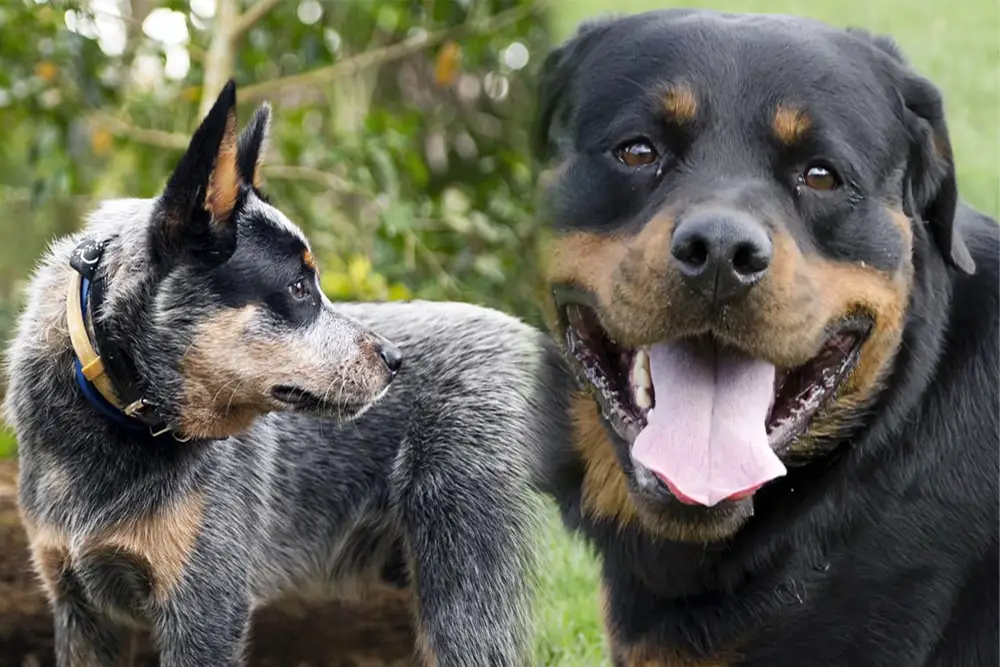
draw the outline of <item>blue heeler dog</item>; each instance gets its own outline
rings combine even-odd
[[[195,134],[160,196],[105,202],[80,232],[53,244],[31,280],[8,359],[7,414],[20,444],[20,504],[36,571],[54,609],[58,666],[116,665],[134,627],[150,627],[164,667],[210,667],[243,664],[252,610],[282,593],[373,595],[389,590],[412,609],[419,659],[430,666],[524,665],[528,660],[533,455],[562,420],[541,417],[564,414],[564,372],[545,335],[499,312],[455,303],[351,304],[336,308],[321,293],[308,239],[261,193],[260,160],[271,113],[266,105],[257,110],[245,130],[237,136],[235,85],[230,81]]]

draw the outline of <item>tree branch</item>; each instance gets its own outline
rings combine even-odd
[[[205,58],[202,94],[199,110],[199,118],[205,117],[225,84],[232,74],[235,57],[234,41],[231,36],[239,19],[238,0],[216,0],[216,9],[213,35]]]
[[[402,58],[443,42],[499,30],[539,12],[549,0],[536,0],[527,5],[505,11],[483,20],[473,21],[425,35],[417,35],[394,44],[364,52],[329,66],[320,68],[304,73],[281,78],[242,88],[240,92],[241,101],[258,101],[290,88],[308,89],[318,87],[342,77],[349,76],[367,68]]]
[[[104,112],[99,111],[92,114],[91,120],[114,135],[148,145],[162,148],[182,150],[186,148],[189,142],[189,137],[182,134],[137,127]]]
[[[258,0],[255,4],[238,17],[233,27],[229,38],[234,42],[258,22],[272,9],[278,5],[284,0]]]
[[[266,176],[283,180],[294,180],[309,181],[339,193],[361,196],[367,199],[375,200],[378,195],[335,174],[310,167],[295,165],[271,165],[265,164],[263,168]]]

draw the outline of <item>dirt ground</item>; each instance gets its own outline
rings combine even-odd
[[[254,622],[252,650],[249,665],[255,667],[413,667],[412,655],[413,639],[408,610],[397,601],[382,600],[359,603],[321,603],[288,600],[260,612]],[[7,461],[0,461],[0,667],[54,667],[51,620],[44,600],[30,570],[25,540],[16,509],[16,466]],[[153,667],[158,664],[146,637],[136,635],[131,667]]]

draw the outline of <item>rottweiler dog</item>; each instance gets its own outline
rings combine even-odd
[[[546,479],[568,525],[585,533],[602,556],[604,616],[615,666],[968,666],[998,664],[998,225],[960,200],[941,95],[932,83],[914,71],[890,38],[797,17],[675,9],[589,22],[546,58],[539,85],[538,151],[545,164],[543,210],[553,236],[546,252],[552,328],[585,389],[573,398],[573,445],[552,448]]]

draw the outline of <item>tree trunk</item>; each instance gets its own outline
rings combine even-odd
[[[360,603],[318,602],[288,600],[261,610],[255,618],[249,665],[255,667],[408,667],[417,664],[411,659],[414,643],[408,609],[400,600],[379,599]],[[54,665],[52,645],[52,623],[45,600],[30,569],[25,538],[16,509],[16,462],[0,460],[0,667],[50,667]],[[146,636],[136,635],[131,667],[154,667],[157,663]]]

